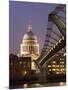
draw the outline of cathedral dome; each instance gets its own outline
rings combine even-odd
[[[28,32],[24,34],[23,40],[37,40],[37,38],[33,32],[32,31],[28,31]]]
[[[30,23],[28,26],[28,30],[24,35],[22,41],[23,44],[37,44],[38,42],[36,35],[33,33],[32,29],[32,25]]]
[[[36,55],[38,58],[39,52],[39,44],[36,36],[33,32],[32,29],[32,25],[30,23],[28,26],[28,31],[24,34],[21,45],[19,46],[21,47],[20,50],[21,55],[27,56],[30,55],[28,56]]]

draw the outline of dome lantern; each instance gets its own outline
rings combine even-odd
[[[32,24],[29,24],[28,27],[28,32],[32,31]]]

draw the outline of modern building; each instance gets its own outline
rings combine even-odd
[[[23,57],[31,57],[32,62],[31,60],[31,66],[32,70],[36,70],[36,66],[33,60],[36,60],[39,56],[39,45],[36,35],[33,33],[32,28],[32,24],[29,24],[28,26],[28,30],[24,35],[22,41],[22,43],[20,45],[20,56]]]
[[[53,58],[53,60],[48,63],[47,68],[48,74],[66,74],[66,58],[65,51],[66,53],[65,48],[64,48],[58,52]]]

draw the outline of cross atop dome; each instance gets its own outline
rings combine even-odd
[[[32,31],[32,25],[31,21],[29,21],[28,30],[28,32]]]

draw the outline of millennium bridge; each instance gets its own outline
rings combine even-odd
[[[41,53],[38,59],[34,61],[38,67],[37,71],[38,69],[41,73],[40,72],[41,76],[41,81],[45,82],[46,80],[46,69],[48,68],[46,68],[48,61],[49,63],[52,59],[53,61],[53,58],[57,58],[61,57],[65,58],[66,56],[66,6],[64,5],[60,5],[56,7],[53,11],[49,13],[48,18],[48,22],[47,29],[45,37],[45,39],[43,47],[41,51]],[[64,51],[61,50],[64,49]]]

